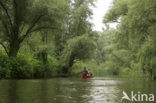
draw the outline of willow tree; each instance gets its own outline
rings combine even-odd
[[[62,54],[60,62],[63,70],[63,74],[64,72],[65,74],[69,72],[69,70],[72,66],[74,64],[74,60],[86,60],[92,57],[93,57],[96,46],[94,41],[92,40],[94,39],[92,39],[86,35],[81,35],[83,36],[79,36],[75,38],[73,38],[69,40],[68,41],[64,50]]]
[[[2,45],[9,57],[16,57],[20,48],[21,44],[25,39],[26,38],[33,33],[34,34],[35,34],[34,32],[40,31],[44,29],[52,29],[54,28],[53,25],[55,22],[53,18],[50,17],[54,16],[53,13],[56,9],[54,8],[49,8],[51,3],[50,0],[43,1],[39,0],[0,0],[0,29],[1,27],[0,34],[0,44]],[[49,2],[49,6],[48,4]]]
[[[129,51],[131,55],[128,55],[131,57],[129,61],[130,66],[135,69],[135,65],[139,65],[139,66],[144,72],[148,71],[151,75],[151,77],[154,73],[155,70],[155,74],[156,76],[156,71],[154,67],[156,66],[156,64],[153,62],[155,61],[156,43],[153,41],[156,41],[156,35],[154,34],[156,26],[155,24],[156,22],[156,2],[153,0],[128,0],[114,0],[113,5],[110,9],[109,11],[104,18],[104,22],[107,23],[112,22],[116,22],[120,21],[120,23],[117,29],[115,37],[117,46],[117,50],[119,50],[121,49]],[[137,67],[136,67],[137,69],[139,68]]]
[[[92,15],[92,10],[89,8],[94,5],[94,0],[72,0],[70,3],[70,11],[67,20],[66,24],[67,30],[66,28],[64,47],[62,50],[60,58],[60,60],[59,60],[61,64],[63,72],[66,73],[68,73],[69,69],[71,68],[73,64],[75,59],[84,60],[88,58],[93,54],[89,53],[92,51],[94,52],[94,42],[90,36],[92,34],[94,34],[91,28],[92,26],[92,25],[89,20],[90,19]]]
[[[71,37],[78,36],[82,35],[89,32],[90,30],[91,32],[91,27],[92,25],[89,20],[90,19],[92,15],[92,11],[90,7],[93,6],[94,6],[94,0],[73,0],[71,11],[71,17],[70,21],[69,32]]]

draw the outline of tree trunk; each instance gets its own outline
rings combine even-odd
[[[48,55],[47,51],[47,47],[45,48],[43,48],[41,55],[42,61],[45,65],[47,62],[47,55]],[[47,32],[43,32],[42,39],[43,45],[47,45]]]
[[[20,43],[18,39],[14,39],[11,43],[10,41],[10,46],[8,56],[11,57],[16,57],[18,53],[20,47]]]
[[[69,68],[71,68],[73,66],[75,58],[75,55],[72,55],[70,58],[68,66],[64,66],[62,70],[64,74],[68,74],[69,72]]]
[[[43,64],[46,64],[47,62],[47,49],[43,50],[42,51],[41,56]]]

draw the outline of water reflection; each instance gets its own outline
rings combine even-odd
[[[41,86],[41,93],[43,94],[40,94],[40,97],[42,101],[42,103],[47,103],[48,102],[47,99],[48,101],[47,95],[48,97],[47,92],[47,80],[43,80],[40,82]]]
[[[83,80],[79,78],[52,78],[54,79],[33,80],[0,80],[0,103],[119,103],[121,99],[123,90],[129,93],[133,90],[134,91],[139,91],[143,93],[152,93],[156,94],[156,83],[155,81],[145,80],[128,79],[112,78],[94,78],[90,80]]]
[[[17,81],[13,80],[12,81],[8,81],[9,88],[8,89],[8,99],[7,103],[16,103],[16,100],[18,100],[17,90],[18,88]]]

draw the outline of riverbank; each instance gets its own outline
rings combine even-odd
[[[99,65],[92,61],[88,62],[84,63],[86,62],[78,61],[78,60],[74,62],[73,66],[69,69],[68,73],[64,74],[61,68],[61,64],[57,61],[57,59],[51,56],[48,56],[48,60],[46,64],[43,64],[42,61],[39,60],[31,56],[27,55],[19,55],[18,57],[14,58],[10,58],[3,54],[0,54],[0,78],[11,79],[29,79],[42,78],[46,78],[65,77],[70,77],[79,75],[78,76],[80,77],[81,72],[86,65],[87,68],[91,68],[91,70],[95,76],[112,76],[129,77],[135,78],[140,77],[151,78],[154,80],[154,74],[152,78],[151,75],[147,72],[143,72],[141,69],[135,68],[134,69],[128,68],[121,68],[117,69],[113,67],[111,69],[108,65],[104,64],[101,64]]]

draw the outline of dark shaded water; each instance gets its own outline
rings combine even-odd
[[[88,80],[83,80],[79,78],[55,78],[51,79],[35,80],[0,80],[0,103],[120,103],[123,95],[122,92],[125,91],[129,96],[132,90],[136,93],[140,92],[141,93],[152,94],[156,95],[156,81],[147,80],[141,79],[127,79],[129,78],[124,79],[120,78],[102,77],[98,77]],[[156,103],[147,101],[145,102],[138,102],[141,103]],[[132,102],[124,101],[122,102],[129,103],[134,103],[136,102]]]

